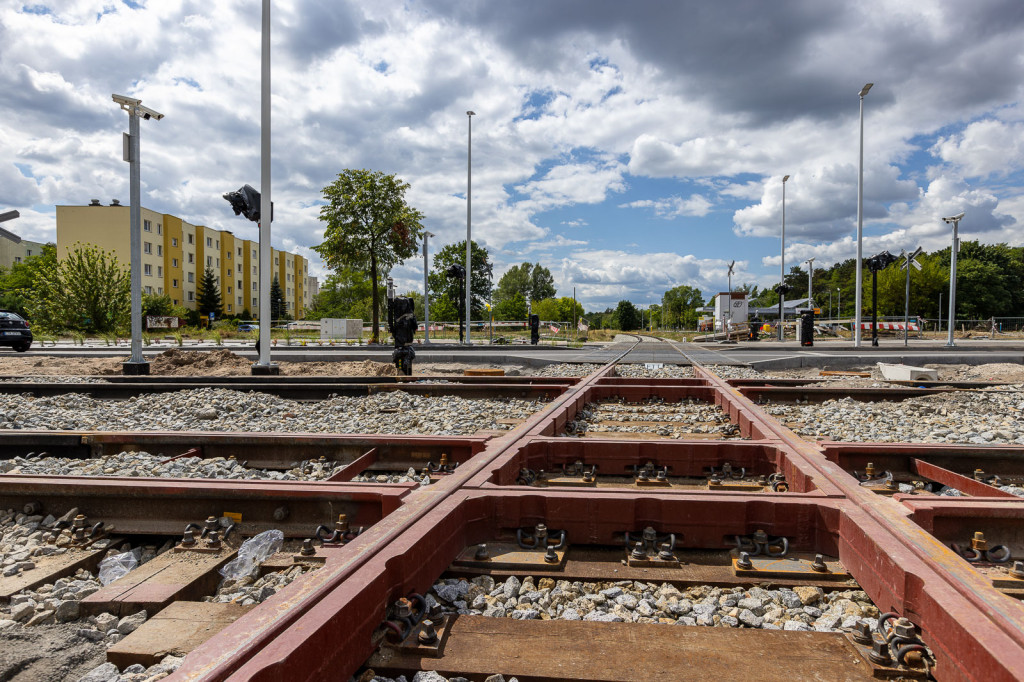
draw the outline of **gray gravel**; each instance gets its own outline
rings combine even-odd
[[[536,372],[535,376],[562,377],[567,377],[574,378],[587,376],[600,369],[604,365],[591,363],[560,363],[546,366]]]
[[[420,474],[413,468],[409,468],[407,471],[399,473],[382,473],[368,472],[355,476],[351,481],[356,482],[395,483],[419,483],[423,485],[428,485],[436,480]]]
[[[1019,385],[1012,390],[957,391],[913,398],[898,402],[862,402],[847,398],[803,405],[765,404],[762,408],[802,436],[819,440],[866,442],[922,442],[972,444],[1024,444],[1024,396]]]
[[[471,580],[445,579],[436,582],[426,598],[430,616],[448,613],[529,620],[575,620],[750,628],[832,632],[849,631],[862,621],[875,628],[878,611],[863,591],[854,589],[826,594],[816,586],[774,589],[701,586],[679,589],[667,583],[658,584],[635,581],[585,582],[526,577],[521,581],[514,576],[497,583],[489,576],[479,576]]]
[[[79,679],[79,682],[155,682],[171,675],[184,662],[184,657],[169,655],[163,658],[160,662],[147,668],[138,663],[127,667],[121,672],[116,665],[108,662],[96,667],[85,676]]]
[[[765,375],[753,368],[743,366],[723,365],[713,365],[706,366],[709,370],[721,378],[726,379],[746,379],[763,378]]]
[[[666,438],[683,439],[689,434],[714,434],[726,439],[741,439],[739,426],[730,422],[728,415],[714,404],[690,400],[675,402],[665,402],[659,399],[651,399],[639,404],[610,402],[588,403],[580,410],[575,419],[567,425],[567,434],[581,436],[588,432],[643,433],[653,433]],[[611,424],[607,422],[668,422],[668,424],[633,424],[627,425]]]
[[[106,379],[99,377],[92,376],[64,375],[28,375],[19,377],[10,377],[0,378],[0,383],[20,383],[71,384],[86,384],[109,383]]]
[[[296,565],[285,571],[271,572],[259,578],[247,576],[237,579],[224,579],[213,596],[203,597],[203,601],[221,603],[238,603],[244,605],[251,605],[261,603],[288,585],[297,577],[310,570],[316,570],[308,566]]]
[[[34,475],[97,476],[157,477],[166,478],[201,478],[265,480],[310,481],[324,480],[346,468],[333,462],[296,462],[291,469],[283,471],[249,468],[241,461],[219,457],[215,458],[182,457],[168,461],[168,456],[156,454],[141,452],[123,452],[90,459],[81,459],[50,457],[16,458],[0,461],[0,473]]]
[[[618,376],[630,378],[691,378],[694,376],[692,367],[688,365],[671,365],[667,364],[655,369],[649,369],[643,364],[617,364],[615,370]]]
[[[97,400],[85,395],[72,393],[54,397],[38,398],[21,395],[0,395],[0,429],[134,431],[173,430],[342,433],[395,433],[447,435],[470,435],[479,430],[509,430],[510,425],[497,423],[501,419],[523,419],[542,408],[543,402],[514,399],[468,399],[452,396],[418,396],[399,391],[387,391],[364,397],[337,397],[310,403],[293,401],[262,393],[237,391],[221,388],[204,388],[161,394],[146,394],[124,401]]]

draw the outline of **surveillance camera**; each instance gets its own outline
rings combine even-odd
[[[112,100],[119,104],[124,108],[132,106],[138,106],[141,104],[141,100],[117,94],[112,94]]]
[[[139,113],[145,120],[149,120],[150,118],[154,118],[157,120],[161,120],[164,116],[164,115],[140,104],[137,107]]]
[[[943,221],[949,223],[955,222],[960,220],[964,217],[965,213],[961,212],[960,214],[954,216],[943,218]]]

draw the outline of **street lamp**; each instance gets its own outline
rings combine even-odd
[[[20,217],[20,212],[16,210],[13,210],[0,214],[0,223],[15,219]]]
[[[778,340],[783,342],[784,336],[784,309],[785,293],[787,288],[785,284],[785,239],[786,199],[786,183],[791,176],[787,174],[782,179],[782,224],[781,247],[780,282],[778,289],[779,295],[779,311]]]
[[[470,110],[466,112],[468,121],[467,171],[467,235],[465,265],[466,276],[465,293],[465,338],[466,344],[470,345],[471,297],[471,189],[472,165],[471,145],[472,137],[472,117],[476,113]]]
[[[142,356],[142,306],[141,264],[142,254],[141,231],[140,129],[139,118],[161,120],[164,115],[141,105],[141,100],[120,95],[112,94],[112,100],[120,105],[121,109],[129,113],[129,133],[124,139],[123,157],[130,165],[130,255],[131,317],[131,356],[129,361],[122,363],[122,372],[126,375],[149,375],[149,365]]]
[[[957,255],[959,250],[958,227],[960,221],[965,215],[962,211],[960,214],[950,217],[942,218],[944,222],[953,226],[951,253],[950,288],[949,295],[949,310],[947,323],[948,329],[947,347],[954,347],[954,339],[956,291]]]
[[[271,225],[273,217],[273,206],[271,200],[271,0],[262,0],[261,52],[261,153],[261,198],[259,230],[259,301],[260,305],[259,348],[257,363],[251,367],[251,375],[279,375],[279,366],[271,362],[271,278],[272,266]]]
[[[811,257],[804,262],[808,264],[808,307],[813,308],[812,302],[813,298],[812,291],[813,267],[813,262],[815,259],[815,257]]]
[[[429,299],[428,276],[429,269],[428,262],[428,239],[437,235],[424,230],[424,239],[422,248],[424,263],[424,317],[425,333],[424,344],[430,344],[429,335]]]
[[[862,278],[863,256],[863,168],[864,128],[863,124],[864,98],[874,84],[868,83],[859,91],[860,107],[860,134],[858,188],[857,221],[857,252],[856,275],[854,339],[856,348],[861,345]]]

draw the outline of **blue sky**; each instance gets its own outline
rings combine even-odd
[[[855,255],[858,92],[867,81],[876,83],[865,99],[865,251],[944,247],[950,236],[940,217],[964,211],[963,238],[1022,244],[1024,2],[977,0],[968,12],[955,0],[828,2],[805,0],[708,2],[583,0],[494,2],[484,0],[381,2],[279,0],[273,3],[274,243],[312,258],[317,274],[327,274],[310,248],[321,240],[320,189],[348,166],[395,172],[413,186],[407,199],[425,214],[433,250],[465,237],[466,110],[476,111],[473,121],[473,235],[492,253],[496,275],[524,260],[550,267],[562,296],[575,290],[589,311],[627,299],[640,304],[659,300],[663,290],[686,283],[709,294],[725,288],[727,262],[737,260],[735,281],[770,285],[778,280],[783,174],[791,175],[786,187],[787,265],[815,256],[818,267]],[[5,226],[30,239],[54,239],[54,205],[128,199],[128,168],[119,158],[126,117],[109,98],[113,92],[135,96],[167,117],[142,123],[143,204],[252,239],[256,231],[234,215],[220,195],[245,183],[259,186],[259,1],[253,0],[67,1],[0,3],[0,210],[19,209],[23,218]],[[392,272],[403,290],[422,286],[421,258]]]

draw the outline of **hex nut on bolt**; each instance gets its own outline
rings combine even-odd
[[[546,563],[558,563],[559,559],[557,553],[553,547],[549,546],[546,551],[544,558]]]
[[[912,639],[916,637],[916,626],[908,618],[898,618],[893,625],[893,631],[896,636],[903,639]]]
[[[1024,579],[1024,561],[1014,561],[1012,568],[1009,568],[1008,571],[1011,576],[1020,579]]]
[[[865,622],[858,622],[854,627],[851,633],[852,638],[856,643],[867,646],[872,644],[872,633],[869,625]]]
[[[486,544],[480,544],[477,548],[474,557],[477,560],[486,560],[490,558],[488,549]]]
[[[739,558],[737,560],[736,564],[738,568],[745,570],[749,570],[753,569],[753,565],[748,552],[740,552]]]
[[[275,509],[273,516],[274,520],[279,522],[287,519],[290,514],[290,510],[286,507],[282,506]]]
[[[421,624],[421,628],[418,634],[418,640],[420,644],[427,645],[431,645],[437,642],[437,633],[431,620],[424,620]]]
[[[312,539],[306,537],[303,542],[300,552],[300,556],[310,556],[315,555],[316,551]]]
[[[811,570],[817,572],[823,573],[830,572],[821,554],[816,554],[813,562],[810,566]]]
[[[892,660],[889,649],[888,643],[882,635],[876,632],[872,636],[871,650],[868,654],[869,659],[878,665],[887,666],[891,664]]]

